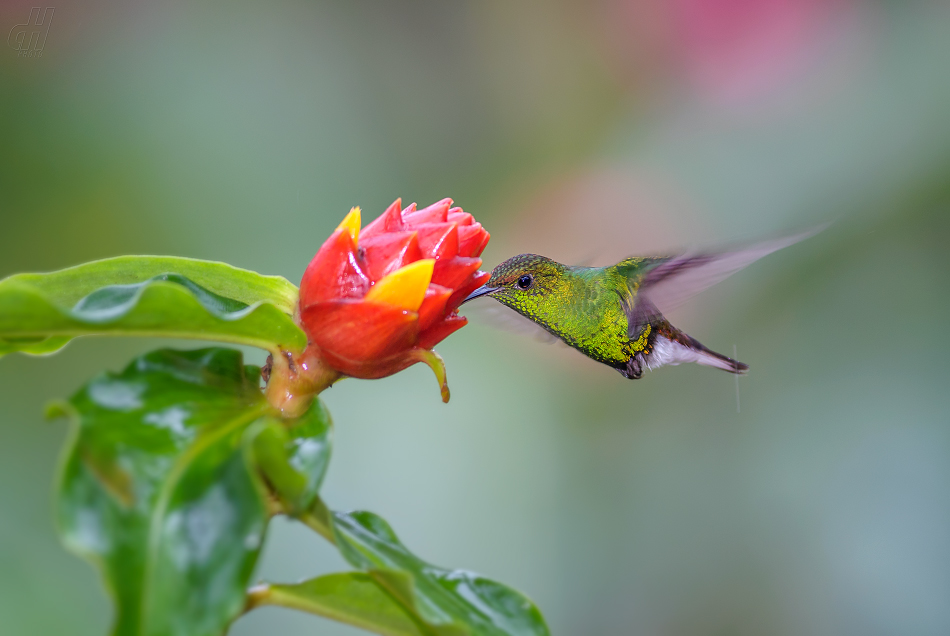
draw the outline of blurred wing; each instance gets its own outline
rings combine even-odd
[[[723,280],[755,261],[771,253],[815,235],[828,226],[823,225],[803,233],[760,243],[739,250],[708,254],[688,254],[668,259],[647,272],[640,284],[639,313],[653,311],[666,312],[675,309],[690,297]]]
[[[478,324],[484,324],[508,332],[530,337],[541,342],[550,343],[559,342],[558,338],[544,329],[534,322],[488,296],[468,302],[460,309],[460,313]]]

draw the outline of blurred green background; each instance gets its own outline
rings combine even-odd
[[[525,250],[600,265],[625,255],[751,240],[836,221],[823,235],[775,254],[689,302],[672,320],[705,343],[752,365],[740,382],[740,413],[733,376],[699,367],[667,367],[633,383],[571,351],[474,324],[438,346],[448,365],[452,402],[443,406],[430,370],[419,366],[384,381],[345,381],[324,395],[336,421],[336,447],[324,494],[334,508],[368,508],[388,518],[409,548],[433,563],[477,571],[524,591],[540,605],[556,635],[949,634],[950,630],[950,373],[950,7],[947,3],[828,0],[620,0],[528,2],[115,2],[94,0],[57,5],[41,57],[18,57],[14,40],[0,49],[0,276],[126,253],[171,254],[226,261],[297,282],[307,262],[352,204],[362,206],[367,221],[397,197],[425,204],[449,195],[493,232],[486,267]],[[59,547],[52,526],[50,487],[66,426],[41,419],[44,402],[68,394],[101,369],[120,369],[131,356],[169,342],[86,339],[51,358],[7,357],[0,361],[0,629],[5,634],[105,634],[111,612],[94,569]],[[273,526],[259,572],[267,580],[292,581],[345,566],[317,536],[279,519]],[[263,609],[237,621],[233,635],[362,633],[288,610]],[[31,1],[0,5],[0,34],[28,21]]]

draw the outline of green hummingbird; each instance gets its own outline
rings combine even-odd
[[[549,333],[590,358],[614,368],[628,379],[639,379],[644,370],[690,362],[722,369],[735,374],[746,373],[748,365],[711,350],[689,335],[670,324],[661,312],[672,310],[692,295],[720,281],[762,257],[813,235],[824,228],[761,243],[737,250],[663,257],[631,257],[607,267],[569,266],[537,254],[519,254],[494,267],[488,282],[467,296],[463,304],[481,296],[489,296],[535,323]]]

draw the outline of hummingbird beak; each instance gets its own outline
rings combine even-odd
[[[487,285],[483,285],[475,290],[466,297],[460,304],[460,305],[472,300],[481,296],[487,295],[499,289],[495,287],[490,287]]]

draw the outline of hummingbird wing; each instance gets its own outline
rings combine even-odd
[[[644,367],[652,369],[668,364],[677,365],[688,361],[718,368],[737,374],[743,374],[749,366],[709,349],[692,337],[669,324],[662,314],[677,307],[690,297],[717,283],[764,256],[805,239],[823,230],[823,226],[806,232],[737,249],[715,253],[695,253],[661,259],[629,259],[618,264],[618,269],[625,274],[632,283],[630,293],[621,299],[628,318],[628,337],[633,342],[638,338],[647,324],[652,324],[657,330],[652,350],[632,357],[621,372],[628,378],[639,378]]]
[[[693,253],[664,259],[640,275],[639,288],[633,311],[641,321],[650,315],[673,310],[692,296],[721,281],[766,255],[815,235],[828,226],[824,225],[805,232],[759,243],[739,249],[714,253]]]

